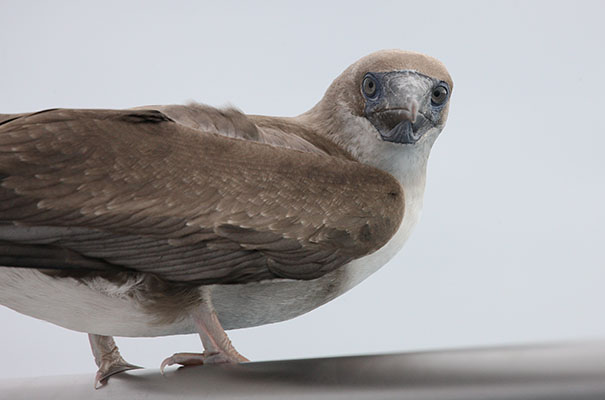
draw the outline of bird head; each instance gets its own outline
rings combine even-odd
[[[348,68],[332,83],[321,101],[304,116],[316,121],[322,121],[318,129],[361,161],[388,170],[384,164],[411,152],[428,155],[431,146],[445,125],[453,83],[451,77],[442,63],[434,58],[419,53],[397,50],[383,50],[371,54],[359,60]]]

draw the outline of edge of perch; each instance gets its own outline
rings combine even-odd
[[[381,399],[484,400],[547,399],[552,400],[605,399],[605,341],[569,344],[502,347],[395,354],[261,362],[240,364],[192,367],[169,370],[164,377],[156,370],[133,371],[112,377],[108,385],[98,390],[93,390],[93,374],[0,380],[0,398],[5,399],[148,399],[237,399],[252,398],[275,399]]]

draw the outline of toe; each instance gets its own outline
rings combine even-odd
[[[162,363],[160,367],[160,371],[163,375],[165,367],[170,366],[175,364],[179,364],[185,366],[197,365],[201,365],[205,363],[205,355],[198,353],[175,353],[170,357],[166,358]]]
[[[95,378],[94,385],[95,389],[99,389],[101,387],[107,384],[109,377],[122,372],[130,370],[142,369],[142,367],[124,362],[122,363],[118,363],[107,365],[102,365],[97,372]]]

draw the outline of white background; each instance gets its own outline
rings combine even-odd
[[[227,2],[154,2],[0,1],[0,113],[20,112],[55,107],[120,108],[149,104],[182,103],[193,99],[216,106],[232,104],[251,114],[296,115],[310,108],[339,73],[358,58],[381,48],[399,48],[420,51],[443,60],[455,81],[449,121],[431,155],[423,219],[402,252],[384,268],[349,293],[311,313],[288,322],[229,333],[237,349],[252,360],[261,360],[598,338],[605,336],[605,252],[605,121],[605,53],[604,2],[402,2]],[[96,371],[85,334],[72,332],[0,307],[0,378],[90,372]],[[173,352],[202,350],[196,335],[163,338],[117,339],[124,357],[131,362],[153,368]]]

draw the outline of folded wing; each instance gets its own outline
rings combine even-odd
[[[0,125],[0,265],[77,271],[81,272],[134,271],[153,274],[168,281],[211,283],[238,283],[278,278],[314,279],[382,247],[397,230],[403,215],[403,192],[398,182],[388,174],[366,165],[326,155],[273,146],[255,141],[253,131],[227,137],[178,123],[159,110],[76,110],[58,109],[6,118]],[[231,126],[252,128],[240,116]]]

